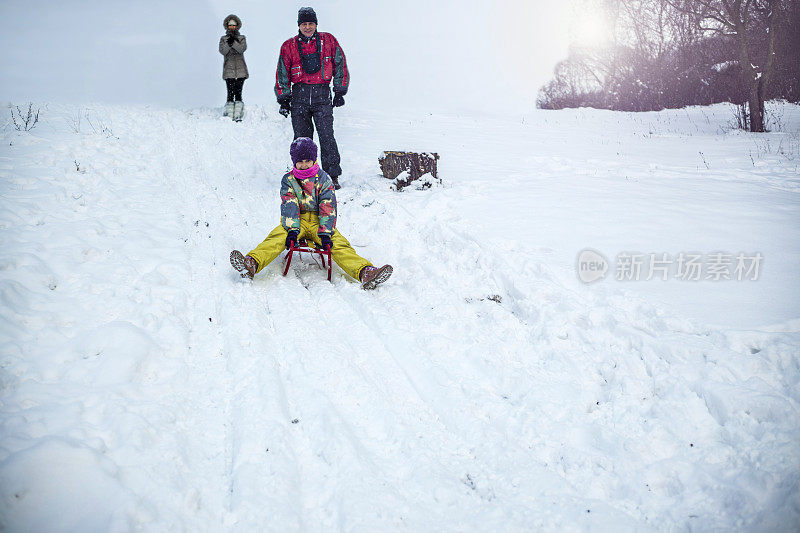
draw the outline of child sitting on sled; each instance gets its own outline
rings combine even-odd
[[[313,243],[323,250],[330,250],[333,261],[350,276],[360,281],[363,289],[372,289],[389,278],[393,270],[391,264],[376,268],[368,261],[358,255],[347,240],[336,229],[336,200],[334,186],[330,177],[316,162],[318,148],[311,138],[301,137],[293,141],[290,148],[290,155],[294,165],[292,170],[283,176],[281,184],[281,223],[266,238],[261,244],[244,256],[237,249],[231,252],[230,259],[232,266],[241,273],[242,277],[252,278],[286,249],[296,245],[301,238]]]

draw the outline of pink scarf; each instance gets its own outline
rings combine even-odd
[[[303,170],[298,169],[294,166],[291,172],[294,176],[299,179],[308,179],[315,176],[320,170],[319,164],[314,164],[313,166],[307,169]]]

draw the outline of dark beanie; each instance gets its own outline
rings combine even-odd
[[[318,23],[317,17],[315,12],[313,8],[309,7],[301,7],[298,12],[298,26],[303,23],[308,22]]]
[[[311,138],[305,137],[299,137],[293,141],[290,147],[290,155],[293,162],[295,164],[299,161],[307,160],[312,161],[316,161],[317,157],[317,147]]]

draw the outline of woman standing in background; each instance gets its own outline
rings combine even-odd
[[[219,40],[219,52],[224,56],[223,77],[227,86],[227,100],[224,113],[225,116],[231,116],[234,121],[241,121],[244,112],[242,96],[243,81],[249,77],[248,71],[243,54],[247,48],[246,37],[239,33],[242,24],[240,18],[233,14],[229,14],[224,20],[224,26],[227,32]]]

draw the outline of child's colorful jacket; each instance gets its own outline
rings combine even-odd
[[[295,170],[286,173],[282,179],[280,196],[281,200],[281,224],[288,231],[300,231],[300,213],[312,213],[318,215],[319,219],[318,235],[326,234],[332,237],[336,224],[336,203],[335,190],[331,179],[328,174],[317,165],[306,171]]]

